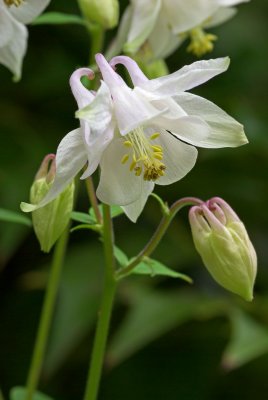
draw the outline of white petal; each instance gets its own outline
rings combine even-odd
[[[192,145],[199,146],[206,141],[209,136],[210,132],[210,127],[205,121],[200,118],[196,116],[186,116],[179,118],[175,119],[171,119],[163,117],[159,117],[156,121],[162,128],[172,132],[176,137]]]
[[[169,75],[154,79],[146,82],[140,85],[141,88],[150,92],[159,97],[172,96],[184,91],[189,90],[207,81],[217,75],[227,70],[230,62],[229,57],[221,58],[208,60],[198,61],[186,66],[175,72]]]
[[[204,28],[211,28],[222,24],[223,23],[224,23],[230,19],[237,13],[237,9],[231,7],[227,7],[227,8],[222,7],[218,9],[204,25]]]
[[[3,5],[0,4],[0,48],[7,44],[8,42],[11,38],[13,34],[13,19],[8,12],[7,7]]]
[[[163,152],[163,158],[162,162],[166,165],[165,175],[154,182],[160,185],[166,185],[171,184],[181,179],[194,167],[197,157],[197,151],[195,147],[186,144],[182,142],[178,139],[172,136],[172,134],[168,132],[163,130],[159,130],[159,127],[155,127],[157,128],[148,131],[149,135],[153,132],[157,131],[161,133],[159,137],[155,140],[155,144],[162,146]]]
[[[81,77],[86,76],[91,80],[94,78],[94,73],[91,69],[87,68],[80,68],[73,73],[70,78],[70,84],[72,92],[76,100],[79,107],[80,108],[84,107],[90,103],[94,98],[94,96],[92,92],[85,88],[81,81]]]
[[[123,157],[128,151],[123,144],[122,138],[113,140],[104,153],[100,163],[101,169],[101,173],[99,185],[97,189],[97,197],[103,202],[107,204],[113,204],[123,206],[134,202],[141,196],[143,181],[142,177],[135,176],[134,172],[129,170],[129,164],[122,164],[121,161]]]
[[[169,22],[163,12],[161,12],[153,30],[148,39],[149,46],[152,53],[154,59],[166,58],[170,55],[177,49],[184,39],[178,35],[173,33],[170,26]]]
[[[56,157],[56,175],[52,185],[49,191],[43,199],[39,204],[35,205],[24,203],[21,204],[21,209],[25,212],[30,212],[44,206],[56,198],[60,194],[83,167],[87,160],[83,142],[81,129],[77,129],[70,132],[63,138],[58,147]]]
[[[218,6],[217,1],[213,0],[163,0],[163,11],[166,15],[174,34],[177,34],[188,31],[193,28],[199,25],[213,14],[217,10]]]
[[[25,24],[27,24],[31,22],[39,15],[40,15],[50,2],[50,0],[26,0],[18,7],[14,6],[14,5],[10,7],[10,11],[13,16],[19,21]]]
[[[5,45],[0,47],[0,64],[2,64],[12,71],[14,75],[15,80],[19,80],[21,76],[21,72],[23,59],[26,52],[28,35],[28,32],[25,26],[15,20],[10,16],[8,17],[12,23],[12,27],[13,31],[11,36],[8,41]]]
[[[143,210],[144,207],[147,201],[148,197],[152,192],[154,188],[154,183],[145,181],[143,181],[142,190],[140,197],[134,202],[126,206],[121,207],[125,213],[130,220],[135,223]]]
[[[242,3],[251,1],[249,0],[218,0],[218,3],[219,5],[224,7],[228,6],[232,6]]]
[[[152,0],[148,1],[140,0],[135,0],[132,4],[133,11],[132,12],[132,19],[128,35],[128,40],[124,47],[124,51],[132,53],[135,53],[139,48],[146,40],[152,31],[156,23],[158,15],[160,11],[161,4],[161,0]]]
[[[248,142],[244,132],[243,126],[221,109],[213,103],[201,97],[188,93],[184,93],[175,97],[176,100],[188,115],[202,118],[210,127],[209,135],[205,138],[201,138],[200,142],[196,145],[203,147],[213,148],[230,147],[236,147],[247,143]]]

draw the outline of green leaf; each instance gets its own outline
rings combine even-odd
[[[80,16],[76,15],[68,14],[57,12],[48,12],[41,15],[35,19],[32,23],[32,25],[51,24],[76,24],[85,25],[85,22]]]
[[[74,227],[69,231],[72,232],[79,230],[84,229],[92,230],[99,233],[102,232],[102,225],[98,224],[81,224],[79,225],[78,225]]]
[[[223,367],[229,370],[235,369],[268,352],[268,329],[257,322],[240,310],[236,310],[231,314],[232,332],[231,339],[224,352],[222,362]]]
[[[121,207],[120,206],[112,205],[111,208],[111,217],[114,218],[124,213]],[[97,222],[96,219],[94,211],[92,207],[89,210],[89,214],[92,219],[94,219],[94,222]],[[99,208],[100,212],[103,217],[103,207],[101,203],[99,206]]]
[[[135,285],[129,281],[123,281],[121,285],[125,285],[124,295],[127,296],[127,303],[131,305],[125,318],[113,336],[108,348],[107,357],[107,361],[111,367],[117,365],[150,343],[176,327],[194,318],[203,319],[213,318],[216,315],[221,315],[226,312],[226,303],[221,299],[211,299],[194,293],[173,291],[164,292],[160,292],[156,290],[148,289],[148,286]]]
[[[192,279],[188,276],[186,275],[173,270],[167,267],[163,264],[156,260],[150,259],[151,258],[146,258],[140,263],[134,269],[131,273],[132,274],[138,274],[149,275],[152,277],[159,275],[166,276],[174,278],[179,278],[189,283],[192,283]]]
[[[114,246],[114,253],[115,257],[118,262],[122,267],[126,267],[129,262],[129,260],[127,256],[121,249],[116,246]]]
[[[23,387],[15,387],[11,389],[10,394],[10,400],[25,400],[26,396],[26,389]],[[40,392],[36,391],[33,396],[32,399],[33,400],[54,400],[46,395],[45,395]]]
[[[27,217],[20,213],[5,209],[0,208],[0,220],[8,222],[11,222],[25,225],[31,227],[32,225],[32,224],[31,220]]]
[[[95,216],[94,218],[90,215],[86,213],[79,212],[73,211],[71,214],[71,219],[75,221],[87,224],[95,224],[96,222]]]

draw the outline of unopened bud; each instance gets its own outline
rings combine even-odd
[[[70,215],[73,207],[74,187],[74,184],[72,181],[67,187],[57,198],[45,206],[38,209],[32,212],[33,227],[40,244],[42,251],[49,252],[52,247],[68,224],[70,219]],[[44,159],[36,175],[30,191],[30,201],[34,204],[38,204],[48,192],[54,179],[56,167],[55,162],[55,154],[49,154]]]
[[[241,296],[248,301],[253,300],[253,288],[257,270],[257,258],[256,253],[247,233],[246,229],[244,225],[229,205],[223,200],[219,198],[213,198],[202,205],[192,207],[189,213],[189,217],[194,243],[206,267],[214,279],[222,286],[226,289]]]
[[[81,10],[85,18],[91,23],[95,23],[106,29],[112,29],[118,25],[119,15],[119,4],[118,0],[78,0]]]

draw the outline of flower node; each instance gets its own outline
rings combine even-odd
[[[159,178],[164,175],[166,167],[162,161],[163,157],[163,149],[161,145],[151,143],[160,136],[160,133],[156,132],[151,135],[149,139],[146,137],[142,128],[138,127],[128,134],[125,138],[124,142],[124,146],[130,150],[126,153],[122,158],[120,163],[125,164],[131,159],[129,169],[134,172],[136,176],[141,176],[143,173],[143,179],[146,181],[155,181]]]

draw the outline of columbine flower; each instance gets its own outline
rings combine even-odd
[[[226,289],[241,296],[246,300],[251,301],[253,298],[253,287],[256,275],[257,267],[257,257],[253,246],[249,238],[245,227],[239,218],[229,205],[223,200],[217,197],[212,199],[200,206],[195,206],[190,209],[189,216],[195,246],[208,270],[216,281]]]
[[[125,52],[133,54],[137,52],[142,46],[142,54],[149,58],[165,58],[169,55],[189,36],[192,43],[188,46],[188,50],[199,56],[205,54],[213,49],[213,43],[216,39],[215,35],[205,33],[204,29],[213,27],[223,23],[232,17],[237,10],[231,6],[250,0],[147,0],[146,2],[142,0],[131,0],[131,4],[126,10],[121,23],[120,31],[114,44],[113,51],[121,51],[122,45]]]
[[[16,80],[20,79],[23,59],[26,52],[28,35],[28,31],[25,25],[31,22],[46,8],[50,1],[51,0],[0,0],[0,64],[3,64],[13,72]]]
[[[229,64],[228,58],[196,62],[172,74],[149,81],[131,58],[122,56],[113,58],[109,64],[102,55],[98,54],[96,58],[103,80],[97,93],[89,92],[80,81],[81,76],[86,75],[93,79],[93,72],[88,69],[79,69],[71,76],[71,88],[80,108],[77,114],[81,121],[81,128],[71,132],[60,143],[56,157],[56,177],[50,192],[38,206],[41,207],[53,199],[79,171],[87,161],[89,165],[81,178],[89,177],[100,164],[101,174],[96,196],[104,203],[120,205],[132,221],[136,221],[153,189],[155,184],[166,185],[176,182],[185,176],[194,166],[197,156],[196,146],[212,148],[234,147],[247,143],[242,126],[214,104],[203,98],[184,92],[203,83],[226,70]],[[113,69],[118,63],[126,66],[135,88],[131,89]],[[23,211],[32,211],[37,207],[24,204]]]

